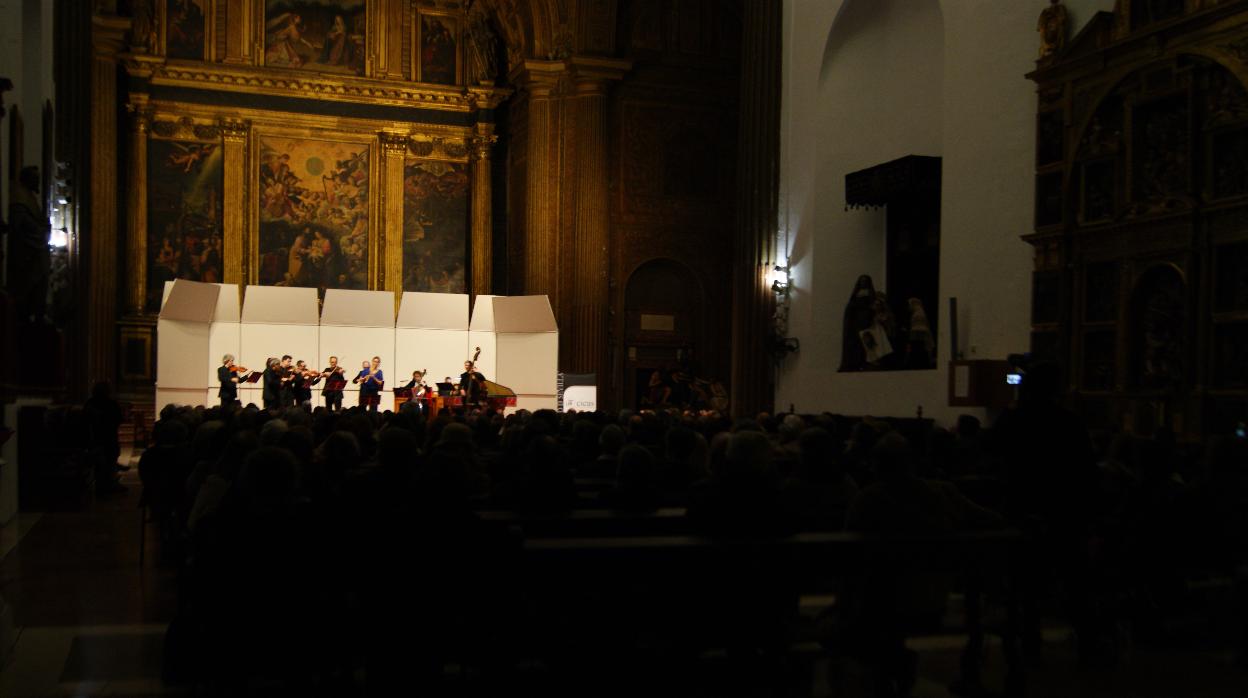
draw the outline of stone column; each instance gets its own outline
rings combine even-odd
[[[769,0],[745,0],[743,4],[743,25],[738,129],[738,169],[736,185],[737,223],[734,244],[733,311],[731,377],[731,410],[736,415],[751,415],[764,410],[771,410],[774,402],[771,351],[773,332],[770,321],[774,302],[766,282],[767,272],[775,262],[775,241],[778,219],[779,124],[781,74],[782,4]]]
[[[571,334],[570,354],[560,364],[575,372],[596,372],[605,379],[607,329],[610,300],[608,292],[610,227],[608,204],[607,90],[610,80],[621,78],[629,66],[623,62],[589,58],[573,59],[577,73],[573,110],[573,133],[575,140],[575,204],[573,265],[568,272],[572,277],[570,297],[564,299],[571,307],[572,326],[562,330]]]
[[[145,311],[147,286],[147,240],[148,214],[147,193],[148,139],[150,119],[144,99],[134,101],[130,106],[130,157],[127,180],[127,220],[126,267],[127,275],[125,313],[130,316],[142,315]]]
[[[492,294],[492,198],[490,153],[493,145],[497,140],[492,123],[480,122],[475,126],[475,134],[472,139],[472,170],[471,229],[471,271],[472,285],[471,292],[474,296]]]
[[[383,193],[383,243],[380,247],[383,259],[376,288],[393,291],[396,295],[396,304],[401,297],[403,289],[403,219],[404,169],[409,140],[407,135],[401,134],[381,133],[380,138],[383,158],[382,165]]]
[[[553,276],[557,268],[556,260],[558,235],[556,202],[552,194],[552,170],[557,161],[554,157],[556,135],[553,131],[556,85],[565,66],[560,62],[548,61],[527,61],[523,85],[528,94],[527,153],[525,232],[525,256],[523,288],[525,294],[550,294],[557,313],[558,309],[558,298],[554,296],[557,285]]]
[[[89,165],[88,178],[88,221],[81,237],[86,249],[87,262],[85,307],[79,309],[85,319],[86,388],[99,379],[113,381],[116,377],[118,286],[119,251],[118,210],[117,106],[117,54],[124,50],[124,40],[130,25],[129,19],[112,15],[97,15],[92,18],[92,57],[90,67]]]
[[[247,162],[247,144],[251,122],[243,120],[230,120],[224,119],[219,122],[223,151],[223,216],[222,225],[223,247],[223,282],[244,285],[248,278],[244,265],[247,215],[246,210],[248,171]]]

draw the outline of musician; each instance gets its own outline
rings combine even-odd
[[[281,382],[282,371],[279,359],[270,357],[262,377],[262,403],[265,410],[277,410],[281,405],[282,380]]]
[[[222,366],[218,367],[217,376],[220,384],[219,395],[221,407],[225,408],[238,401],[237,396],[237,389],[239,381],[238,373],[235,369],[235,357],[227,352],[222,359]]]
[[[342,389],[346,381],[343,368],[338,365],[338,358],[334,356],[329,356],[329,366],[322,371],[320,376],[325,378],[325,385],[322,392],[326,408],[330,411],[341,411],[343,395]]]
[[[427,405],[424,399],[431,388],[423,381],[424,373],[416,369],[412,375],[412,379],[402,387],[410,390],[411,394],[410,401],[417,405],[418,411],[425,412]]]
[[[301,407],[310,408],[312,399],[312,393],[311,386],[320,380],[320,376],[309,371],[304,360],[298,360],[295,365],[292,388],[296,404]]]
[[[288,407],[295,404],[294,384],[293,383],[295,376],[292,363],[292,356],[288,355],[283,355],[281,359],[280,366],[281,372],[280,377],[281,385],[279,397],[281,407]]]
[[[485,379],[484,375],[475,370],[475,366],[473,361],[464,361],[464,371],[460,377],[459,384],[460,392],[467,396],[468,403],[479,403],[485,396]]]
[[[377,411],[380,398],[379,394],[383,386],[384,376],[380,368],[381,359],[375,355],[370,364],[367,360],[363,362],[361,371],[353,381],[360,385],[360,405],[367,405],[367,409],[373,412]]]

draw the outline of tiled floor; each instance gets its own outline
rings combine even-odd
[[[10,662],[0,669],[0,696],[18,698],[78,696],[185,696],[189,691],[165,687],[160,679],[165,631],[176,607],[174,573],[155,564],[154,532],[149,526],[146,562],[139,564],[138,484],[134,469],[123,478],[130,488],[127,493],[99,499],[86,511],[25,514],[0,530],[0,591],[16,627]],[[1043,658],[1028,668],[1028,698],[1242,698],[1248,695],[1248,671],[1232,652],[1221,650],[1168,650],[1137,647],[1122,666],[1112,671],[1082,672],[1075,669],[1073,645],[1068,632],[1058,628],[1046,634]],[[915,639],[910,645],[920,652],[920,678],[913,694],[921,698],[944,698],[957,675],[963,637]],[[862,695],[848,690],[855,685],[853,671],[830,681],[826,659],[813,666],[813,695]],[[990,690],[1003,686],[1003,661],[999,646],[988,644],[983,682]]]

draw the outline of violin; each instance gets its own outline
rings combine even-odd
[[[237,373],[250,373],[251,371],[245,367],[237,365],[233,365],[228,369],[232,372]]]

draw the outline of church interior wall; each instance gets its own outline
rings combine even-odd
[[[1036,18],[1046,3],[856,1],[827,3],[793,0],[786,1],[785,86],[782,109],[779,245],[788,251],[794,287],[788,334],[801,340],[801,351],[786,358],[778,377],[776,408],[911,417],[917,409],[945,424],[971,409],[947,407],[949,346],[948,297],[958,298],[959,351],[969,359],[999,359],[1028,349],[1031,248],[1019,238],[1032,227],[1035,89],[1023,76],[1034,67],[1037,49]],[[943,157],[939,304],[925,310],[936,322],[937,368],[931,370],[839,373],[843,311],[858,274],[871,274],[878,289],[884,289],[884,211],[845,210],[845,174],[911,154]],[[1112,0],[1068,1],[1073,33],[1097,11],[1111,9]]]

